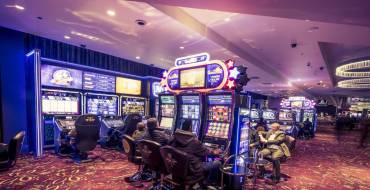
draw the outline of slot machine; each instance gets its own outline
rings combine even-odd
[[[78,116],[82,114],[81,110],[82,94],[78,92],[46,89],[42,89],[42,109],[44,125],[44,148],[54,147],[57,153],[60,151],[60,147],[63,146],[64,141],[66,137],[71,130],[75,128],[74,124]]]
[[[176,106],[175,95],[170,93],[162,93],[160,94],[159,95],[159,104],[158,109],[159,107],[158,114],[158,120],[160,128],[170,133],[174,130],[175,121],[176,117]]]
[[[280,130],[284,131],[285,133],[286,134],[295,137],[298,135],[298,128],[295,123],[296,116],[295,118],[295,112],[289,109],[280,109],[279,114],[279,119],[278,123],[280,124]]]
[[[224,151],[228,149],[230,145],[232,128],[233,124],[233,94],[230,92],[218,92],[214,93],[210,93],[205,96],[206,108],[206,119],[204,128],[205,128],[204,132],[203,143],[207,146],[214,149],[218,148]]]
[[[262,111],[262,118],[263,120],[266,124],[268,130],[271,129],[271,124],[277,121],[277,112],[273,110],[269,109],[266,109]]]
[[[118,129],[123,126],[123,122],[120,117],[119,115],[118,108],[118,102],[119,98],[117,95],[113,95],[94,93],[86,93],[84,103],[85,107],[85,113],[88,114],[98,115],[102,122],[101,121],[102,124],[100,128],[100,142],[105,142],[108,137],[108,132],[113,129],[113,130]]]
[[[179,114],[176,120],[176,125],[175,130],[178,129],[182,129],[182,125],[185,120],[187,119],[191,119],[192,121],[192,131],[200,140],[202,131],[201,132],[202,117],[203,113],[202,112],[202,97],[200,93],[192,92],[185,92],[187,93],[182,93],[177,96],[178,100],[178,112]]]
[[[311,121],[312,124],[314,128],[314,131],[316,131],[317,125],[317,119],[316,110],[314,109],[304,109],[303,112],[303,122],[305,122],[308,117],[309,121]]]

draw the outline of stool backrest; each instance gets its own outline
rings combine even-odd
[[[155,171],[160,171],[161,167],[163,167],[163,163],[162,158],[160,152],[160,148],[162,146],[158,143],[153,141],[147,140],[143,140],[138,143],[138,148],[140,152],[142,159],[143,163],[144,163],[151,169]]]
[[[188,154],[175,148],[171,146],[165,146],[160,149],[160,150],[163,161],[165,166],[168,173],[172,174],[172,178],[173,180],[178,182],[185,181],[188,174],[189,164],[189,158]]]
[[[122,141],[124,151],[126,154],[128,158],[128,161],[133,162],[134,158],[136,154],[135,155],[136,148],[136,144],[133,138],[127,135],[124,135]]]
[[[75,123],[77,137],[76,135],[76,143],[77,149],[81,151],[82,152],[93,150],[96,146],[99,139],[100,127],[100,121],[97,115],[83,115],[78,117]]]
[[[20,152],[22,147],[25,134],[25,131],[20,131],[22,132],[17,133],[10,141],[8,149],[9,155],[9,161],[13,163],[15,163],[16,158],[19,154]]]

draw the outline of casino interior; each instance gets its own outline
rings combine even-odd
[[[84,189],[95,190],[148,189],[152,190],[189,189],[241,189],[370,189],[370,0],[313,0],[307,1],[285,0],[263,1],[241,0],[198,1],[164,0],[70,0],[58,1],[36,0],[1,0],[0,8],[0,189]]]

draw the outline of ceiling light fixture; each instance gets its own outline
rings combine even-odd
[[[70,39],[71,37],[67,35],[64,35],[65,40],[66,39]]]
[[[231,19],[228,17],[224,19],[225,22],[229,22]]]
[[[184,47],[182,46],[178,47],[181,49],[184,49]]]
[[[112,16],[112,17],[116,15],[116,12],[113,10],[107,10],[106,14],[107,12],[107,15]]]
[[[97,37],[86,34],[80,33],[81,32],[71,31],[71,34],[84,38],[95,41],[99,40],[99,38]]]
[[[142,57],[139,56],[134,57],[138,60]]]
[[[25,8],[23,6],[16,4],[14,5],[6,5],[6,7],[10,8],[14,8],[20,10],[24,10]]]
[[[355,88],[370,89],[370,78],[362,78],[360,79],[352,79],[340,81],[338,83],[338,87],[343,88]]]
[[[360,77],[370,77],[370,59],[366,59],[368,60],[364,60],[353,62],[351,62],[347,64],[342,65],[336,68],[336,76],[343,77],[359,78]],[[368,69],[365,71],[363,71],[363,69]],[[357,71],[352,71],[355,70]]]

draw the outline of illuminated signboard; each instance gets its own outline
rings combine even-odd
[[[82,71],[81,71],[74,69],[67,68],[49,65],[41,65],[41,83],[43,86],[58,87],[65,88],[82,89]]]
[[[106,92],[115,92],[116,81],[114,76],[105,75],[96,73],[88,72],[84,72],[83,75],[83,89],[86,90],[90,90]]]
[[[135,95],[140,95],[141,93],[141,82],[142,81],[133,79],[118,77],[116,77],[116,93],[126,94]]]
[[[158,97],[159,93],[164,92],[164,88],[160,85],[160,82],[153,82],[151,88],[152,86],[151,91],[152,89],[152,94],[154,97]]]
[[[179,66],[189,64],[195,63],[199,63],[209,61],[210,56],[209,55],[208,53],[199,53],[201,54],[192,55],[184,57],[178,58],[175,61],[175,66]]]
[[[226,88],[231,88],[235,87],[234,80],[229,78],[229,71],[233,66],[233,64],[227,63],[217,60],[212,61],[185,65],[175,67],[164,73],[164,77],[161,82],[162,86],[167,88],[167,90],[171,92],[178,93],[182,91],[190,89],[190,88],[200,92],[207,92],[213,90],[221,89]]]

